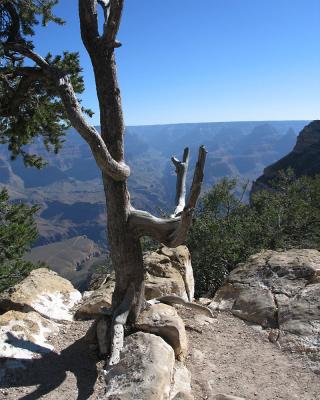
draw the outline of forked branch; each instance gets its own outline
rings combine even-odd
[[[206,150],[202,145],[199,149],[198,160],[195,169],[192,183],[188,199],[182,211],[175,212],[168,218],[158,218],[147,212],[139,210],[131,209],[128,222],[130,227],[137,236],[149,236],[169,247],[177,247],[185,242],[188,230],[191,225],[193,213],[200,193],[204,174],[204,170],[206,155]],[[185,192],[185,180],[186,168],[176,169],[177,173],[177,205],[176,210],[185,201],[183,195]],[[187,167],[188,157],[188,150],[185,149],[182,163],[175,159],[174,163],[180,166],[184,162]]]
[[[79,10],[82,38],[89,53],[93,55],[97,49],[97,45],[101,45],[107,49],[111,49],[122,46],[121,44],[115,40],[119,29],[123,8],[124,0],[79,0]],[[103,34],[100,36],[98,29],[98,22],[97,3],[102,7],[104,20],[103,25]]]

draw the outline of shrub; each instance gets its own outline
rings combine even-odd
[[[6,189],[0,190],[0,292],[18,282],[28,275],[29,272],[38,266],[23,260],[23,256],[30,248],[32,244],[37,238],[38,234],[34,220],[34,215],[39,209],[35,206],[30,207],[21,203],[17,204],[13,204],[9,202],[9,196]]]
[[[249,203],[243,200],[249,198],[248,183],[240,185],[238,180],[224,178],[208,192],[204,196],[197,211],[197,216],[188,238],[188,245],[191,251],[196,283],[196,296],[207,295],[212,295],[222,283],[227,275],[238,263],[243,262],[251,255],[264,249],[311,248],[320,248],[320,177],[303,177],[296,179],[291,170],[280,173],[270,184],[269,190],[262,190],[252,195]]]

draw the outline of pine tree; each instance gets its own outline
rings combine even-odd
[[[34,215],[39,209],[35,206],[29,207],[23,204],[13,204],[9,202],[9,196],[6,189],[0,190],[0,292],[18,282],[28,275],[31,270],[38,266],[23,260],[23,256],[30,248],[32,244],[37,238],[38,234],[34,220]]]

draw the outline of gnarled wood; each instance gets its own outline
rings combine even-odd
[[[171,217],[174,217],[181,213],[184,209],[185,205],[186,191],[186,179],[188,167],[189,159],[189,148],[184,148],[183,159],[184,160],[180,161],[174,157],[171,159],[176,169],[177,178],[176,187],[176,207]]]
[[[187,233],[192,221],[192,217],[196,204],[198,198],[200,194],[203,178],[203,173],[206,156],[206,150],[202,145],[199,149],[198,160],[195,169],[192,183],[187,203],[182,211],[177,216],[174,214],[168,218],[158,218],[147,212],[139,210],[131,209],[128,222],[129,226],[139,237],[144,236],[149,236],[169,247],[177,247],[185,242]],[[185,186],[185,179],[180,178],[186,173],[186,168],[177,171],[178,178],[180,176],[177,186],[177,197],[178,203],[177,208],[184,201],[181,197],[181,193],[185,193],[185,188],[181,187],[183,181]],[[187,161],[189,151],[185,150],[184,157]],[[177,159],[176,163],[180,163]]]
[[[33,75],[33,79],[46,80],[55,85],[71,124],[89,145],[96,162],[102,173],[107,209],[107,219],[110,253],[116,276],[116,283],[112,301],[112,323],[110,340],[103,335],[107,335],[106,320],[100,326],[100,341],[105,353],[111,344],[110,365],[118,362],[121,348],[123,344],[124,327],[126,323],[132,324],[136,321],[144,300],[144,270],[140,236],[149,236],[170,247],[184,243],[188,229],[192,220],[193,211],[200,193],[206,152],[203,147],[200,148],[198,160],[188,200],[186,202],[186,176],[189,158],[189,150],[185,149],[182,161],[172,158],[177,174],[176,197],[176,207],[170,218],[158,218],[146,212],[133,209],[130,203],[127,181],[130,171],[124,160],[124,123],[119,85],[117,79],[117,72],[114,50],[121,45],[116,39],[122,15],[124,0],[78,0],[81,36],[92,62],[100,111],[101,135],[86,120],[67,74],[51,65],[39,55],[24,41],[5,42],[5,50],[22,55],[35,63],[36,67],[19,67],[21,76],[29,76]],[[102,7],[104,22],[103,33],[99,34],[98,23],[98,5]],[[2,74],[1,78],[6,85],[7,77]]]

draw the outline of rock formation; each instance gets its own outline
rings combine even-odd
[[[147,253],[144,257],[145,271],[145,299],[149,300],[167,295],[175,295],[180,297],[186,301],[192,301],[194,296],[194,280],[190,254],[186,246],[180,246],[174,249],[163,247],[156,251]],[[98,289],[86,293],[81,306],[76,313],[76,318],[81,319],[86,319],[95,318],[99,315],[103,315],[101,307],[107,308],[111,307],[112,295],[115,284],[115,278],[114,274],[108,274],[102,281]]]
[[[0,295],[0,334],[0,381],[6,379],[10,381],[13,372],[30,365],[30,360],[41,360],[45,354],[55,353],[56,349],[49,343],[51,337],[64,332],[64,327],[74,323],[74,315],[79,319],[97,319],[89,330],[85,338],[88,346],[98,340],[100,353],[107,354],[106,344],[108,328],[104,314],[105,310],[111,307],[112,295],[114,287],[114,274],[107,275],[98,289],[84,293],[83,298],[70,282],[47,268],[41,268],[33,271],[21,282]],[[134,329],[139,331],[126,337],[123,350],[120,355],[120,362],[105,371],[106,393],[104,398],[122,400],[130,399],[143,400],[192,400],[191,387],[191,375],[182,362],[188,353],[187,337],[184,323],[174,307],[154,300],[141,314]],[[158,252],[149,253],[145,258],[147,287],[146,291],[147,299],[152,299],[152,295],[167,295],[167,299],[180,299],[183,304],[187,304],[193,299],[194,287],[193,273],[188,249],[184,245],[176,249],[161,248]]]
[[[271,396],[267,385],[264,391],[245,387],[251,376],[259,377],[254,384],[273,381],[278,373],[277,386],[285,379],[278,398],[288,398],[290,382],[295,384],[296,398],[317,399],[318,388],[317,377],[304,364],[290,364],[290,359],[278,347],[301,353],[308,353],[312,369],[319,374],[319,326],[320,252],[316,250],[290,250],[285,252],[267,251],[255,255],[232,271],[224,286],[219,289],[214,299],[203,299],[196,304],[188,302],[193,289],[192,269],[187,249],[183,247],[173,251],[165,248],[145,256],[149,263],[159,276],[165,279],[168,271],[179,271],[178,289],[183,298],[177,297],[177,293],[166,293],[160,300],[179,303],[176,308],[152,298],[140,316],[134,329],[127,332],[119,363],[104,370],[104,379],[97,379],[97,368],[103,371],[102,363],[98,364],[97,354],[93,349],[98,337],[106,336],[107,330],[100,308],[107,307],[111,300],[113,280],[112,274],[106,277],[103,285],[91,293],[87,293],[79,303],[74,302],[81,297],[69,282],[46,269],[35,270],[28,278],[0,296],[0,358],[0,398],[21,398],[25,396],[41,398],[43,390],[55,398],[75,398],[76,389],[80,398],[94,398],[113,400],[194,400],[191,390],[191,370],[193,390],[196,399],[239,400],[246,398],[273,399],[276,389]],[[98,322],[71,320],[78,307],[84,319],[98,317]],[[212,310],[228,310],[242,321],[226,313],[210,312],[203,306],[209,303]],[[301,367],[290,377],[285,377],[295,365]],[[248,366],[242,375],[233,365]],[[154,287],[155,293],[163,293],[163,280],[159,280],[161,290]],[[87,382],[83,374],[92,376]],[[67,390],[64,385],[67,380],[70,385]],[[310,382],[311,388],[306,388],[306,382]],[[259,360],[254,364],[257,353]],[[18,386],[24,386],[21,393]],[[37,374],[43,376],[39,381]],[[87,362],[94,353],[94,358]]]
[[[316,250],[292,250],[285,251],[265,251],[250,257],[247,263],[241,264],[231,272],[225,283],[217,292],[209,307],[215,310],[230,310],[232,314],[254,324],[262,326],[269,333],[269,339],[285,349],[297,352],[307,353],[313,361],[320,361],[320,252]]]
[[[0,311],[16,310],[24,312],[35,311],[47,318],[55,320],[73,320],[73,315],[70,311],[76,303],[80,301],[81,296],[80,292],[73,287],[71,283],[54,272],[46,268],[40,268],[32,271],[29,276],[20,283],[0,294]]]
[[[320,173],[320,120],[315,120],[309,124],[299,133],[296,144],[292,151],[287,155],[278,161],[264,169],[264,173],[253,183],[252,193],[268,187],[270,181],[275,178],[278,172],[282,170],[292,169],[297,177],[304,176],[313,176]]]

